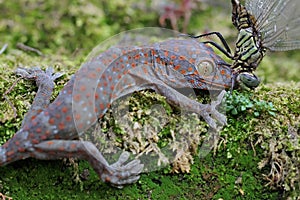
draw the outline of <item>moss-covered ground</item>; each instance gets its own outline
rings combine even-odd
[[[300,193],[300,71],[299,63],[300,58],[300,51],[269,53],[263,60],[256,73],[262,80],[262,84],[253,92],[234,92],[226,97],[227,126],[222,129],[216,149],[203,158],[198,158],[197,153],[187,161],[194,163],[183,168],[190,173],[172,173],[176,165],[171,165],[156,171],[142,174],[139,181],[120,190],[102,183],[86,161],[70,160],[44,161],[32,159],[22,160],[0,168],[0,193],[14,199],[225,199],[299,199]],[[7,49],[0,56],[0,146],[9,139],[19,128],[24,115],[30,107],[37,88],[31,81],[19,80],[13,73],[15,67],[53,66],[56,71],[63,71],[65,75],[56,81],[55,97],[73,73],[77,70],[87,54],[96,44],[121,31],[141,27],[158,26],[159,8],[158,1],[145,1],[140,3],[130,0],[124,2],[116,0],[106,1],[81,1],[77,0],[53,1],[16,1],[0,1],[0,49],[4,44],[8,44]],[[160,134],[160,138],[166,139],[172,131],[183,131],[201,134],[200,141],[204,138],[206,125],[196,118],[190,131],[184,124],[178,123],[179,114],[177,108],[167,104],[164,98],[150,91],[138,92],[131,97],[131,114],[136,122],[148,120],[146,111],[140,118],[138,112],[146,109],[153,103],[162,105],[167,112],[166,118],[171,122]],[[205,31],[220,31],[232,45],[235,39],[236,31],[231,24],[230,7],[214,6],[197,2],[188,27],[188,32],[199,34]],[[111,120],[109,111],[101,123],[108,126],[107,132],[121,129]],[[42,57],[34,52],[25,52],[17,47],[19,42],[38,49],[43,53]],[[201,102],[203,94],[198,97]],[[163,146],[164,142],[158,144]]]

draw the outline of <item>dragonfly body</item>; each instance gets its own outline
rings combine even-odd
[[[231,0],[232,6],[232,20],[233,24],[239,31],[233,55],[227,43],[221,34],[217,32],[208,33],[197,36],[191,36],[194,38],[198,38],[210,35],[217,35],[223,44],[224,48],[213,41],[206,41],[203,43],[209,43],[217,48],[233,61],[231,67],[240,78],[237,79],[250,88],[254,88],[258,86],[260,82],[253,72],[254,72],[264,57],[267,50],[276,51],[283,51],[296,49],[300,48],[300,0],[245,0],[245,6],[241,5],[239,0]]]

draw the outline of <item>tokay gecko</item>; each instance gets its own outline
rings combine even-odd
[[[109,164],[92,142],[74,139],[78,138],[99,119],[103,116],[114,100],[138,90],[151,89],[164,96],[170,104],[178,106],[182,109],[200,114],[212,129],[217,129],[217,123],[226,124],[226,117],[215,109],[221,102],[225,93],[224,88],[230,88],[238,83],[233,70],[205,44],[191,38],[176,38],[147,45],[133,46],[114,46],[88,60],[72,77],[53,102],[49,103],[54,85],[54,80],[61,76],[61,73],[54,73],[53,69],[49,68],[44,71],[39,68],[17,68],[16,73],[26,79],[31,79],[36,82],[38,89],[35,99],[30,109],[23,119],[21,127],[10,140],[0,147],[0,167],[12,162],[30,157],[38,159],[56,159],[73,157],[80,159],[87,160],[102,180],[120,188],[124,185],[137,181],[144,165],[138,160],[134,160],[127,163],[129,152],[123,152],[118,161],[113,164]],[[215,101],[210,104],[202,104],[178,92],[175,88],[196,88],[206,90],[222,90]]]

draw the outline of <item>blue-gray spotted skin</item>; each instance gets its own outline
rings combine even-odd
[[[162,82],[173,88],[194,88],[208,90],[230,88],[234,77],[232,69],[225,65],[223,60],[213,52],[213,49],[193,39],[174,40],[157,43],[150,46],[132,47],[114,47],[91,60],[82,67],[76,75],[75,81],[73,89],[75,93],[72,112],[75,117],[76,130],[80,133],[89,128],[91,124],[94,124],[96,120],[104,114],[114,100],[133,92],[145,89],[155,89],[150,85],[158,82]],[[94,101],[94,97],[91,93],[95,93],[95,107],[93,107]]]
[[[212,49],[194,39],[174,39],[150,45],[130,47],[114,46],[90,60],[81,67],[65,86],[55,100],[49,104],[49,99],[52,93],[53,81],[61,75],[55,74],[50,69],[45,72],[39,69],[28,70],[24,69],[19,69],[20,74],[25,78],[38,80],[39,89],[33,105],[42,109],[32,108],[25,117],[21,129],[8,141],[0,149],[0,167],[11,162],[29,157],[40,159],[56,159],[68,157],[74,157],[87,160],[98,174],[101,179],[118,187],[134,182],[138,179],[143,167],[139,160],[134,160],[124,166],[126,155],[121,156],[116,165],[109,165],[105,159],[92,143],[84,141],[73,140],[94,124],[98,118],[103,116],[113,101],[120,97],[135,91],[149,88],[165,96],[170,103],[181,106],[185,109],[200,114],[211,127],[215,128],[215,122],[211,116],[218,120],[222,124],[226,124],[226,117],[218,112],[215,107],[208,104],[202,104],[179,93],[173,88],[182,88],[186,87],[203,89],[207,90],[228,88],[232,86],[234,74],[232,69],[226,65],[224,61],[214,53]],[[218,100],[214,105],[221,103],[224,92],[219,95]]]

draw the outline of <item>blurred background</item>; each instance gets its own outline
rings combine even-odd
[[[88,0],[90,1],[78,0],[42,1],[42,0],[10,0],[11,1],[0,0],[0,48],[5,44],[9,45],[4,53],[8,54],[20,43],[36,48],[46,55],[63,55],[67,56],[72,60],[84,57],[95,45],[108,38],[122,31],[138,28],[147,27],[164,27],[182,32],[198,35],[206,32],[217,31],[222,34],[233,49],[237,34],[237,31],[231,21],[231,8],[230,1],[218,0],[146,0],[142,1],[132,0],[121,1],[117,0]],[[256,74],[262,79],[264,83],[298,81],[300,80],[299,71],[300,73],[300,50],[296,51],[269,53],[264,59]],[[217,53],[222,56],[220,52]]]

